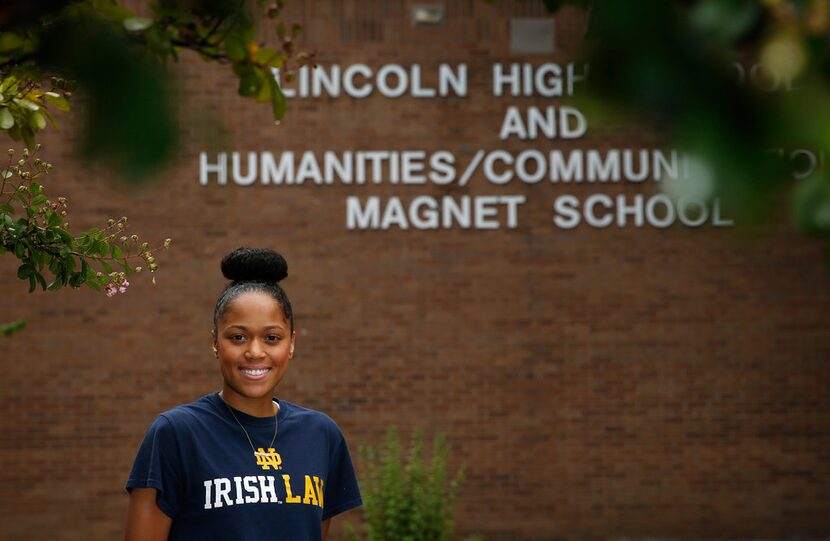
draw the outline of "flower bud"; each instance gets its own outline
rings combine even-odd
[[[39,143],[37,143],[34,148],[35,151],[39,151],[42,147],[43,146]]]
[[[112,219],[108,219],[107,221],[107,225],[110,227],[114,225],[115,221]]]
[[[137,273],[141,273],[143,269],[141,266],[136,266],[134,269],[135,272]]]
[[[13,156],[15,152],[15,150],[10,148],[10,149],[7,150],[9,156]]]
[[[132,236],[131,234],[130,240],[133,242],[137,242],[138,240],[138,236],[134,234]]]
[[[140,249],[142,252],[146,251],[149,247],[149,243],[145,242],[140,245]]]
[[[172,239],[168,238],[164,240],[164,248],[169,248],[172,242]]]
[[[121,242],[126,242],[128,239],[129,238],[125,236],[121,236],[120,239]]]
[[[22,154],[24,158],[28,158],[29,156],[29,150],[28,148],[24,148]]]

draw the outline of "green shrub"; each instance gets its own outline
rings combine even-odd
[[[428,458],[424,456],[423,430],[415,429],[412,434],[407,458],[403,462],[397,431],[389,429],[383,446],[365,446],[360,449],[360,480],[364,503],[363,510],[364,520],[362,536],[352,527],[348,532],[349,541],[446,541],[454,536],[454,511],[458,490],[463,474],[463,467],[450,477],[447,471],[447,463],[450,449],[443,435],[437,435],[433,438],[431,452]]]

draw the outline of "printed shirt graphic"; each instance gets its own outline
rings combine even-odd
[[[127,484],[126,489],[149,487],[159,490],[157,501],[159,508],[173,519],[169,540],[225,540],[274,539],[292,541],[321,541],[321,522],[362,503],[350,456],[344,437],[334,421],[324,414],[280,400],[279,429],[273,448],[268,446],[274,434],[274,419],[253,417],[239,411],[234,412],[247,431],[256,449],[256,456],[245,435],[218,394],[214,393],[161,414],[149,428],[140,447]]]

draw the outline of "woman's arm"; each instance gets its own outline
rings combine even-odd
[[[322,522],[322,537],[323,541],[326,541],[327,536],[331,521],[331,519],[328,519]]]
[[[125,541],[167,541],[172,521],[158,506],[156,502],[157,490],[153,488],[133,488],[130,494],[129,505],[127,515]]]

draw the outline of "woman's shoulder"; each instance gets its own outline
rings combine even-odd
[[[303,424],[303,426],[320,428],[332,432],[341,433],[340,429],[334,420],[324,412],[302,406],[280,399],[279,402],[281,408],[286,408],[286,417]]]
[[[219,398],[213,393],[202,397],[192,402],[173,407],[159,414],[154,424],[168,425],[172,428],[179,426],[188,425],[206,418],[215,416],[215,400]]]

